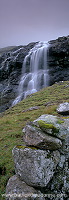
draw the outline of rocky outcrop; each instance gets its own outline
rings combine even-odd
[[[12,48],[12,50],[9,49],[9,52],[8,50],[0,52],[0,112],[2,112],[7,109],[12,105],[13,100],[17,97],[19,81],[20,81],[22,69],[23,61],[25,57],[28,53],[31,48],[33,48],[36,43],[32,43],[26,46],[20,46]],[[55,83],[55,82],[69,80],[69,36],[65,37],[63,37],[56,39],[58,40],[49,41],[50,47],[49,45],[48,55],[48,59],[49,77],[49,85],[51,85]],[[27,64],[27,68],[26,72],[30,71],[29,70],[29,60],[28,58]],[[27,82],[26,84],[25,82],[25,88],[26,86]],[[43,79],[42,80],[43,82]]]
[[[36,200],[45,200],[45,199],[41,193],[41,192],[37,190],[30,186],[28,186],[25,182],[20,180],[19,177],[18,177],[15,175],[9,179],[6,189],[6,194],[7,192],[6,198],[7,200],[11,199],[12,200],[12,199],[23,200],[30,200],[28,199],[33,200],[35,199]]]
[[[54,40],[49,42],[51,46],[50,45],[49,52],[49,69],[50,81],[50,85],[51,85],[56,82],[61,81],[69,80],[69,36],[65,37],[60,37],[56,40]]]
[[[51,129],[47,128],[49,129],[45,132],[47,133],[42,132],[41,129],[33,127],[30,125],[26,125],[26,126],[23,130],[24,134],[25,133],[23,138],[25,143],[26,143],[27,146],[32,146],[42,149],[43,149],[47,150],[45,149],[54,150],[61,148],[62,144],[61,140],[60,140],[57,138],[56,138],[53,137],[47,134],[50,133]]]
[[[60,114],[65,115],[69,115],[69,103],[67,102],[60,104],[58,108],[57,107],[57,112]]]
[[[12,104],[13,100],[17,97],[18,89],[18,87],[21,75],[22,69],[23,61],[25,57],[28,53],[31,48],[36,44],[34,43],[30,43],[29,45],[25,46],[20,46],[12,48],[12,51],[11,49],[4,51],[5,50],[0,51],[0,112],[2,112],[9,108]]]
[[[20,179],[24,181],[27,184],[34,187],[45,187],[49,182],[53,176],[54,173],[57,165],[60,159],[60,155],[58,151],[53,151],[53,153],[52,153],[38,149],[39,150],[32,148],[34,149],[27,147],[29,148],[25,147],[26,148],[22,149],[22,145],[19,149],[17,146],[13,149],[13,154],[15,166],[15,170],[16,174],[20,176]]]
[[[47,199],[54,200],[58,200],[62,199],[64,200],[68,199],[69,185],[69,155],[69,118],[64,119],[64,120],[56,116],[50,115],[43,115],[34,121],[27,124],[23,130],[24,134],[23,138],[23,142],[26,141],[26,146],[21,145],[17,145],[17,146],[13,148],[12,152],[14,160],[15,168],[16,175],[9,180],[7,184],[6,191],[6,197],[8,196],[7,200],[12,200],[16,199],[23,200],[25,194],[26,200],[29,199],[35,200],[33,199],[46,200],[44,199],[49,200]],[[57,145],[59,139],[60,143],[60,149],[58,145],[57,146],[57,151],[56,148],[53,151],[53,145],[52,138],[56,139]],[[48,135],[48,142],[50,137],[51,149],[49,144],[48,148],[45,148],[47,145],[45,136]],[[41,145],[41,139],[43,144],[43,149],[40,144],[38,147],[38,141],[39,140]],[[23,193],[23,197],[20,196],[20,199],[18,195],[22,195]],[[15,194],[15,197],[14,195],[10,194]],[[43,121],[43,124],[39,124],[42,123]],[[42,139],[44,138],[45,140]],[[30,190],[30,195],[29,193]],[[36,196],[35,194],[36,191]]]

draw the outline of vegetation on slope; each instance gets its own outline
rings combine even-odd
[[[9,47],[0,48],[0,54],[5,53],[9,52],[7,51],[12,51],[19,48],[20,47],[22,46],[7,46]]]
[[[14,170],[14,165],[12,157],[12,150],[15,145],[17,145],[24,144],[22,138],[23,133],[22,132],[23,127],[25,126],[28,121],[32,121],[39,117],[40,115],[45,114],[51,114],[61,116],[57,114],[56,109],[59,103],[68,102],[69,102],[69,81],[64,81],[66,82],[61,82],[57,83],[52,86],[45,88],[38,92],[29,96],[24,100],[19,103],[15,106],[0,114],[0,193],[3,194],[5,193],[5,189],[8,179],[15,173]],[[30,107],[33,107],[38,105],[39,109],[35,110],[29,110]]]

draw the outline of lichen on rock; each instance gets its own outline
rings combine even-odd
[[[62,144],[61,140],[57,138],[52,136],[51,134],[50,136],[51,132],[52,129],[47,129],[47,132],[46,133],[44,132],[39,128],[35,126],[34,128],[32,125],[27,125],[24,127],[24,131],[23,140],[29,148],[29,145],[31,148],[31,146],[35,147],[39,149],[42,149],[47,150],[45,149],[49,150],[47,149],[51,150],[55,150],[61,148]],[[49,136],[48,134],[49,131]]]
[[[51,154],[50,152],[38,149],[39,150],[28,148],[28,147],[24,149],[18,149],[15,147],[12,152],[13,154],[14,161],[15,165],[15,171],[16,173],[20,178],[22,180],[27,184],[31,186],[38,187],[38,186],[43,187],[45,187],[49,182],[53,176],[55,172],[57,164],[58,164],[60,159],[60,155],[59,151],[53,151]]]
[[[31,199],[29,200],[35,200],[33,199],[38,200],[45,200],[45,199],[39,190],[36,190],[36,189],[32,187],[27,185],[24,181],[21,181],[17,175],[15,175],[11,177],[8,182],[6,188],[6,200],[18,200],[16,199],[21,200],[27,200]]]
[[[55,134],[59,132],[59,129],[54,126],[55,125],[48,123],[50,124],[43,122],[45,121],[39,120],[38,123],[39,126],[44,132],[49,133],[49,132],[53,134],[51,135],[57,135]]]

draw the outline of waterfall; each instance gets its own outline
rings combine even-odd
[[[46,42],[40,42],[38,43],[30,50],[28,54],[25,58],[23,62],[22,70],[22,74],[18,89],[18,93],[17,97],[13,102],[12,106],[13,106],[29,95],[38,91],[44,87],[48,86],[49,84],[49,77],[48,70],[47,55],[49,44]]]

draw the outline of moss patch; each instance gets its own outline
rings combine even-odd
[[[60,124],[64,123],[64,121],[60,119],[58,119],[57,123]]]
[[[29,148],[35,150],[37,150],[37,148],[33,146],[29,146],[17,145],[16,148],[21,149]]]
[[[45,133],[47,129],[52,129],[53,134],[54,132],[57,133],[59,132],[59,128],[58,130],[53,124],[46,124],[44,121],[40,120],[38,122],[39,127],[40,127]]]
[[[21,149],[25,149],[27,147],[22,145],[17,145],[16,148]]]

